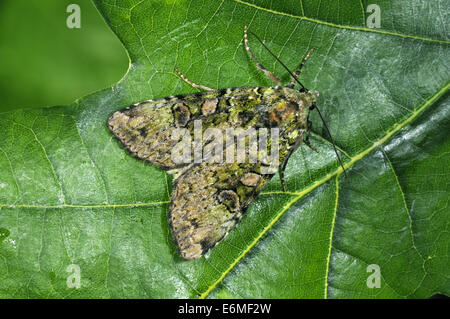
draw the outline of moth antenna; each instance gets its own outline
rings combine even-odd
[[[314,107],[317,111],[319,115],[330,138],[331,141],[336,155],[345,175],[346,176],[347,176],[346,171],[344,167],[341,159],[337,151],[334,141],[325,121],[318,107],[314,103]]]
[[[249,33],[253,35],[268,52],[285,68],[293,79],[301,86],[303,91],[308,91],[291,70],[275,55],[264,43],[256,34],[249,30],[248,31]]]
[[[294,71],[295,76],[295,78],[292,78],[291,77],[291,81],[290,86],[293,87],[295,86],[295,79],[296,78],[298,79],[300,76],[301,71],[306,62],[314,50],[314,48],[311,48],[307,54],[302,60],[299,66],[295,72]]]

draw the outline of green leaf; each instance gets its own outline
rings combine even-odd
[[[247,297],[284,298],[425,298],[437,293],[450,295],[449,248],[449,141],[450,117],[448,52],[450,43],[446,30],[448,9],[437,1],[377,1],[381,9],[381,29],[370,29],[365,26],[367,2],[269,1],[119,1],[95,1],[97,8],[125,46],[131,59],[129,71],[122,80],[111,88],[89,95],[68,106],[3,113],[0,121],[0,297],[112,298]],[[200,260],[185,261],[180,258],[172,241],[167,220],[167,212],[171,189],[171,177],[160,170],[134,159],[125,152],[107,130],[106,121],[112,112],[142,100],[196,91],[179,79],[173,71],[176,65],[190,80],[215,88],[273,84],[255,69],[243,46],[243,25],[248,25],[290,68],[294,68],[311,47],[315,49],[301,76],[304,85],[321,93],[318,103],[345,163],[346,176],[338,164],[331,145],[317,114],[313,113],[313,143],[321,152],[316,153],[303,146],[293,154],[286,171],[288,193],[282,192],[278,178],[273,179],[229,236]],[[266,67],[288,81],[287,73],[251,38],[254,53]],[[81,288],[68,288],[67,281],[73,271],[67,268],[71,263],[80,266]],[[380,288],[368,288],[375,274],[372,269],[380,270]]]

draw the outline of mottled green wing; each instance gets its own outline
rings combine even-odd
[[[121,143],[124,148],[128,150],[131,154],[140,159],[151,163],[162,169],[167,170],[176,168],[177,164],[172,161],[171,154],[172,147],[178,142],[171,139],[172,134],[176,128],[185,125],[192,115],[185,106],[174,98],[164,98],[146,101],[131,106],[125,109],[116,112],[108,119],[108,126],[110,130]]]
[[[202,119],[203,131],[209,127],[220,127],[224,125],[232,127],[247,127],[250,120],[255,121],[255,108],[260,104],[265,91],[271,88],[243,88],[210,91],[180,96],[173,96],[165,98],[150,100],[135,104],[125,109],[116,112],[108,119],[108,127],[113,134],[130,153],[140,159],[151,163],[165,170],[178,169],[187,165],[183,163],[174,163],[171,154],[172,150],[179,141],[171,138],[175,130],[179,128],[187,128],[193,136],[193,122],[197,119]]]
[[[249,205],[261,190],[273,176],[258,173],[260,165],[247,163],[229,163],[215,164],[202,163],[189,166],[175,179],[169,213],[169,219],[174,239],[182,257],[186,259],[195,259],[200,257],[224,238],[240,219]]]

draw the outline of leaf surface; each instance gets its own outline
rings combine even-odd
[[[127,49],[132,62],[126,76],[111,88],[86,96],[67,106],[3,113],[0,121],[0,297],[123,298],[237,297],[290,298],[381,298],[428,297],[436,293],[450,294],[449,251],[449,133],[450,125],[448,47],[450,43],[444,22],[448,20],[448,9],[441,1],[381,1],[381,29],[365,28],[367,2],[267,1],[105,1],[95,1],[99,11]],[[311,47],[315,49],[300,77],[306,87],[320,91],[318,104],[344,160],[346,176],[339,166],[320,119],[313,113],[313,143],[319,150],[319,154],[302,145],[292,156],[286,170],[287,192],[283,192],[276,175],[228,237],[201,259],[186,262],[178,256],[168,228],[167,213],[171,190],[171,177],[158,169],[134,159],[125,152],[107,130],[106,121],[114,111],[147,99],[196,92],[177,77],[173,70],[176,66],[193,81],[216,89],[252,85],[272,85],[255,67],[243,48],[243,25],[247,25],[293,70]],[[253,51],[261,63],[288,82],[287,73],[251,38]],[[69,288],[67,266],[77,264],[81,273],[81,288]],[[380,269],[380,288],[369,288],[372,272],[373,267]]]

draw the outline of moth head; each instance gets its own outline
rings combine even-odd
[[[315,105],[315,102],[319,96],[319,92],[314,90],[308,91],[300,91],[295,89],[284,87],[284,94],[288,103],[295,106],[295,120],[301,128],[307,128],[303,126],[305,126],[309,116],[310,110],[314,109]]]

